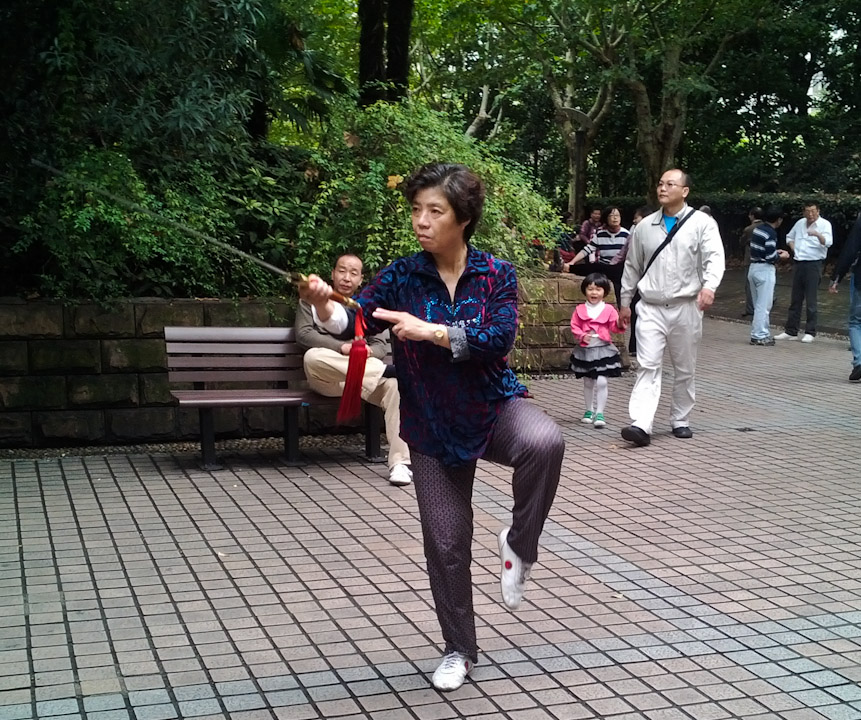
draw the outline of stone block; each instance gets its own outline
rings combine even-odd
[[[139,375],[140,389],[140,401],[142,406],[165,405],[175,405],[175,401],[170,394],[170,388],[167,373],[148,373]]]
[[[166,407],[159,408],[117,409],[106,411],[106,417],[107,435],[109,439],[121,442],[131,442],[167,440],[175,438],[176,434],[175,409]]]
[[[25,375],[28,371],[28,350],[26,341],[0,341],[0,375]]]
[[[61,304],[57,303],[4,300],[0,305],[0,338],[58,338],[63,337],[63,309]]]
[[[12,412],[8,413],[0,413],[0,447],[30,447],[33,443],[31,421],[31,414],[28,412]]]
[[[200,435],[199,413],[197,409],[187,408],[176,408],[177,430],[179,439],[199,439]]]
[[[297,301],[296,296],[282,298],[276,298],[266,303],[266,307],[269,317],[269,326],[278,327],[292,327],[295,321]]]
[[[102,407],[135,406],[139,404],[138,381],[137,373],[124,374],[73,376],[69,378],[68,396],[70,405],[75,407],[98,406]]]
[[[38,440],[52,441],[89,442],[103,441],[105,434],[105,428],[104,415],[102,411],[95,410],[91,411],[65,411],[43,412],[34,413],[33,420],[34,437]]]
[[[99,344],[98,340],[34,340],[29,343],[30,355],[30,373],[99,373],[101,369],[101,362]]]
[[[270,323],[269,312],[264,301],[238,300],[234,301],[223,300],[216,303],[206,303],[204,307],[205,325],[210,326],[247,327],[268,327]]]
[[[521,344],[529,346],[558,346],[559,342],[559,330],[556,326],[538,325],[522,327],[518,337]]]
[[[245,410],[245,427],[248,433],[253,436],[257,436],[278,435],[283,433],[284,425],[284,413],[282,408],[274,407],[250,407]],[[300,408],[299,412],[300,422],[301,423],[305,414],[304,410]]]
[[[570,326],[570,322],[574,307],[572,304],[547,304],[540,307],[540,319],[542,324],[551,326],[564,325]]]
[[[549,372],[569,369],[571,348],[544,348],[540,350],[541,358],[542,372]]]
[[[529,348],[514,348],[508,356],[510,367],[520,372],[529,373],[537,373],[542,372],[542,357],[539,349]]]
[[[242,408],[217,408],[213,412],[215,431],[217,435],[228,435],[232,437],[241,437],[243,427]]]
[[[135,331],[135,323],[134,306],[131,301],[121,300],[106,306],[91,304],[85,304],[70,306],[65,309],[66,327],[69,335],[80,338],[99,338],[134,337]]]
[[[559,280],[559,296],[561,302],[576,303],[581,303],[587,301],[580,287],[583,277],[570,276],[571,279]],[[570,310],[573,312],[573,308]]]
[[[521,326],[525,326],[539,324],[541,323],[541,304],[521,304],[518,308],[518,319]]]
[[[54,376],[14,376],[6,378],[0,378],[0,409],[60,409],[66,406],[66,381],[64,377]]]
[[[241,437],[243,425],[242,408],[215,408],[213,414],[215,430],[217,436]],[[197,409],[189,408],[177,408],[178,430],[181,437],[185,438],[198,439],[200,435],[199,413]]]
[[[203,326],[205,301],[190,300],[161,301],[154,299],[135,304],[136,332],[138,337],[163,337],[164,326]]]
[[[166,361],[165,344],[163,339],[121,339],[117,340],[105,340],[102,344],[102,361],[105,372],[125,371],[142,372],[152,372],[166,369]]]
[[[519,303],[535,303],[558,302],[559,297],[558,282],[556,278],[518,278]]]

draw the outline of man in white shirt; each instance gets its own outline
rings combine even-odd
[[[631,301],[637,289],[641,297],[636,307],[636,332],[638,367],[636,382],[628,403],[632,424],[622,430],[622,437],[638,446],[648,445],[651,441],[652,425],[660,398],[663,354],[666,347],[674,370],[674,378],[670,418],[673,437],[692,438],[689,419],[695,400],[695,371],[697,351],[702,332],[702,312],[711,306],[725,269],[724,248],[715,219],[690,207],[685,202],[690,189],[690,178],[683,170],[673,169],[664,173],[658,185],[658,199],[662,209],[643,219],[632,232],[622,280],[620,322],[627,327],[631,318]],[[683,223],[646,272],[646,267],[675,225],[684,219]]]
[[[798,220],[785,238],[794,257],[794,266],[790,305],[784,332],[776,336],[776,340],[795,340],[799,334],[802,303],[806,303],[806,320],[804,333],[800,340],[805,343],[813,343],[816,333],[818,287],[827,250],[833,243],[833,235],[831,223],[820,216],[818,203],[809,202],[804,205],[804,217]]]

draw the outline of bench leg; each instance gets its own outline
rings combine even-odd
[[[299,410],[298,406],[284,406],[284,450],[287,464],[292,465],[298,465],[302,464],[299,448]]]
[[[208,471],[219,470],[223,468],[218,462],[215,451],[215,443],[214,420],[212,408],[200,408],[199,413],[201,440],[201,449],[202,459],[201,468]]]
[[[386,458],[382,456],[381,449],[380,437],[384,421],[382,410],[380,408],[369,403],[365,403],[365,454],[368,461],[372,463],[381,463],[386,462]]]

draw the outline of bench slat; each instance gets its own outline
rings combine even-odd
[[[318,404],[339,401],[341,398],[328,398],[318,395],[312,391],[292,390],[267,390],[237,389],[235,390],[208,390],[204,391],[186,390],[172,390],[171,395],[176,398],[180,406],[189,407],[284,406],[310,404]]]
[[[301,349],[294,343],[279,342],[267,343],[236,343],[214,342],[171,342],[166,343],[166,350],[168,354],[242,355],[281,355],[302,353]]]
[[[256,356],[252,357],[234,356],[168,356],[167,369],[205,369],[228,368],[239,369],[247,367],[262,368],[295,369],[303,367],[301,355],[290,355],[286,356]]]
[[[237,382],[248,383],[271,382],[284,382],[304,380],[304,373],[299,370],[280,370],[276,369],[268,370],[213,370],[202,369],[194,370],[169,371],[168,378],[169,383],[212,382]]]
[[[295,340],[295,335],[293,327],[277,327],[269,328],[257,327],[253,328],[241,327],[203,327],[181,326],[165,326],[164,331],[165,341],[213,342],[237,342],[244,343],[267,342],[291,342]]]

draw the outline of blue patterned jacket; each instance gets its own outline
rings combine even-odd
[[[481,456],[486,449],[502,404],[512,397],[525,395],[527,391],[508,366],[506,357],[513,345],[517,330],[517,279],[513,265],[469,246],[466,267],[457,285],[453,303],[430,254],[423,251],[396,261],[382,270],[356,298],[362,306],[370,335],[380,332],[389,325],[373,318],[372,313],[378,307],[407,312],[425,321],[448,326],[452,350],[426,341],[393,341],[393,353],[400,393],[401,437],[416,451],[438,459],[447,465],[462,465]]]

